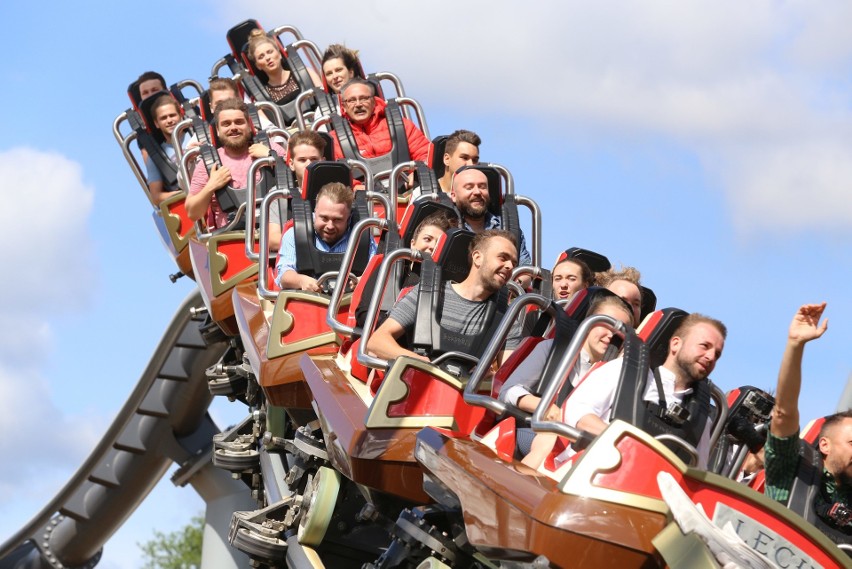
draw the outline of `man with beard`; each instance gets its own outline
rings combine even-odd
[[[352,230],[350,219],[354,197],[352,189],[340,182],[331,182],[323,185],[317,195],[313,216],[314,236],[314,246],[320,251],[330,253],[344,253],[347,248]],[[291,227],[284,234],[281,240],[279,261],[276,266],[276,281],[282,289],[292,289],[316,292],[321,292],[316,279],[312,275],[300,274],[297,270],[297,255],[295,233]],[[376,253],[376,242],[369,238],[369,256]]]
[[[360,154],[365,158],[373,158],[385,155],[392,151],[394,144],[385,112],[387,106],[384,100],[375,96],[375,89],[371,83],[362,79],[353,79],[346,84],[340,94],[342,105],[342,115],[349,123]],[[403,123],[411,161],[427,161],[431,143],[414,123],[403,117]],[[346,156],[340,144],[336,132],[332,132],[335,159],[356,158],[356,156]]]
[[[271,149],[260,143],[252,143],[253,128],[245,103],[237,99],[227,99],[219,103],[214,113],[214,121],[221,146],[217,151],[222,165],[214,165],[210,173],[202,164],[198,164],[193,172],[188,196],[185,203],[188,216],[195,221],[206,215],[208,228],[213,229],[224,227],[229,223],[228,216],[221,208],[215,196],[215,192],[229,185],[237,190],[247,188],[247,176],[249,167],[254,160],[269,155]],[[286,156],[286,151],[279,145],[272,143],[272,149],[282,156]]]
[[[486,321],[488,304],[502,287],[508,282],[517,263],[517,249],[514,237],[511,233],[501,230],[487,230],[476,235],[471,243],[470,256],[471,267],[467,276],[460,284],[448,281],[444,284],[444,296],[443,307],[438,317],[440,326],[454,333],[472,336],[482,333],[491,323]],[[416,353],[400,345],[398,339],[405,334],[412,339],[417,317],[418,285],[404,296],[391,311],[388,317],[369,339],[368,350],[380,358],[389,360],[403,355],[427,361],[427,357]]]
[[[668,353],[663,365],[657,368],[663,389],[665,401],[674,402],[686,406],[686,401],[693,392],[693,384],[705,380],[710,375],[722,353],[727,332],[726,327],[719,321],[697,313],[693,313],[684,318],[670,339]],[[563,419],[568,425],[595,435],[600,434],[607,426],[610,419],[621,372],[623,359],[616,359],[591,372],[572,392],[563,407]],[[697,447],[699,458],[699,467],[706,468],[709,455],[710,422],[708,417],[706,426],[698,441],[688,441]],[[643,400],[650,403],[657,403],[660,399],[653,369],[649,370]],[[541,464],[552,447],[544,449],[534,442],[532,451],[523,462],[536,468]],[[570,447],[556,458],[556,463],[560,464],[575,454]]]
[[[488,209],[490,198],[488,180],[485,174],[479,169],[463,166],[454,173],[450,196],[452,200],[464,219],[464,228],[477,233],[489,229],[502,229],[502,217],[492,214]],[[519,248],[519,265],[529,265],[532,261],[531,256],[527,249],[524,234],[520,231]]]
[[[803,515],[834,541],[840,543],[852,542],[852,435],[852,411],[847,410],[826,417],[818,437],[816,448],[800,441],[798,400],[801,389],[802,361],[805,344],[822,336],[827,329],[828,321],[819,322],[827,304],[806,304],[799,308],[790,326],[780,368],[769,432],[765,448],[766,495]],[[798,480],[799,491],[804,487],[808,492],[794,496],[793,487]]]

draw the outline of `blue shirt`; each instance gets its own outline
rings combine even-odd
[[[523,231],[520,231],[520,240],[518,246],[518,265],[531,265],[532,261],[531,256],[527,248]],[[484,230],[495,229],[503,229],[501,216],[495,215],[486,210],[484,220]],[[464,224],[464,228],[471,231],[474,231],[465,219]]]
[[[294,232],[292,226],[283,234],[279,250],[279,257],[276,267],[276,281],[280,288],[282,275],[289,270],[296,271],[296,252]],[[314,244],[317,249],[322,252],[335,253],[344,253],[348,245],[352,229],[351,226],[335,244],[328,244],[320,238],[318,234],[314,231]],[[377,246],[374,239],[369,239],[369,257],[372,257],[377,251]]]
[[[145,163],[147,176],[147,182],[150,184],[154,182],[164,182],[162,174],[153,159],[150,156],[145,159]],[[176,154],[172,144],[167,142],[164,142],[159,144],[166,155],[172,162],[176,162]]]

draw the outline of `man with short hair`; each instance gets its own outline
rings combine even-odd
[[[382,156],[391,152],[394,144],[385,111],[387,105],[384,100],[375,96],[375,88],[370,82],[360,79],[353,79],[346,84],[341,91],[342,109],[342,116],[349,122],[361,156],[367,158]],[[413,122],[403,117],[403,123],[411,160],[427,161],[431,143]],[[354,158],[344,154],[336,133],[332,132],[335,159]]]
[[[479,164],[479,147],[482,141],[477,134],[468,130],[460,129],[452,133],[447,139],[445,145],[445,151],[443,156],[444,172],[442,176],[438,181],[442,191],[448,194],[452,192],[452,181],[453,175],[460,167]]]
[[[351,235],[351,215],[354,198],[354,194],[351,188],[339,182],[331,182],[324,185],[318,193],[313,215],[314,237],[314,246],[321,251],[329,253],[342,253],[346,251]],[[297,270],[297,255],[294,230],[290,228],[282,237],[279,251],[280,255],[276,268],[276,281],[282,289],[291,289],[320,292],[317,279],[310,275],[300,274]],[[369,256],[376,253],[376,245],[374,239],[369,239]]]
[[[146,71],[139,76],[135,83],[136,93],[140,102],[159,92],[166,90],[166,82],[162,75],[154,71]]]
[[[852,543],[852,444],[852,411],[848,410],[827,416],[818,437],[816,453],[800,440],[798,399],[801,390],[802,362],[805,344],[822,336],[827,329],[828,320],[819,321],[826,307],[825,302],[818,304],[807,304],[800,307],[792,320],[780,366],[769,432],[765,446],[765,495],[786,505],[791,496],[791,491],[796,481],[817,485],[812,504],[807,505],[815,515],[814,524],[832,540],[839,543]]]
[[[159,144],[165,157],[174,162],[175,158],[175,150],[171,142],[174,129],[181,120],[181,111],[178,103],[171,95],[162,95],[151,105],[151,115],[154,128],[158,129],[163,139]],[[180,191],[176,184],[172,185],[167,185],[159,168],[154,160],[146,153],[144,160],[147,172],[146,174],[151,202],[156,206]]]
[[[463,218],[465,229],[478,233],[485,230],[502,228],[502,218],[491,213],[488,209],[490,198],[488,180],[485,174],[479,169],[463,166],[453,175],[450,197]],[[523,232],[519,230],[519,265],[530,265],[532,261],[531,256],[527,249]]]
[[[657,370],[648,370],[643,400],[654,405],[662,401],[678,404],[685,409],[692,398],[696,384],[708,378],[722,354],[727,333],[726,327],[719,321],[694,312],[682,320],[670,339],[666,360]],[[568,425],[597,436],[608,426],[615,401],[623,361],[620,357],[592,371],[571,393],[564,405],[563,419]],[[698,436],[687,442],[697,447],[699,467],[706,468],[710,450],[710,429],[709,414],[699,417],[687,417],[696,425],[705,425]],[[538,468],[552,448],[534,443],[532,452],[523,460],[526,464]],[[557,463],[567,460],[574,452],[570,448],[557,457]],[[658,390],[655,372],[659,374],[659,379],[663,389],[662,397]]]
[[[307,130],[294,133],[289,139],[287,149],[287,165],[293,171],[297,188],[301,188],[305,170],[311,163],[323,160],[326,144],[325,139],[315,131]],[[282,217],[284,217],[281,207],[273,207],[270,212],[268,228],[269,234],[269,246],[272,251],[277,250],[281,241],[283,229]]]
[[[488,304],[498,292],[510,279],[512,271],[517,264],[517,248],[514,236],[510,233],[502,230],[488,230],[476,235],[471,244],[470,260],[471,266],[467,277],[460,284],[448,281],[444,284],[444,300],[441,314],[437,315],[441,326],[454,333],[471,336],[481,334],[491,323],[485,321]],[[401,356],[407,356],[428,361],[427,357],[418,354],[400,345],[398,341],[404,334],[413,338],[417,310],[418,285],[399,301],[383,324],[369,338],[368,350],[383,359],[389,360]]]
[[[253,129],[246,104],[236,99],[227,99],[219,104],[214,114],[214,121],[222,147],[217,150],[222,165],[214,165],[210,173],[202,163],[197,164],[192,177],[189,194],[185,203],[188,216],[195,222],[206,215],[207,224],[210,229],[225,227],[229,222],[228,215],[223,211],[215,197],[215,192],[229,185],[237,190],[247,188],[247,176],[250,165],[255,160],[269,155],[270,148],[260,143],[252,143]],[[286,150],[272,141],[272,149],[283,156]]]
[[[239,94],[238,87],[233,79],[229,78],[215,78],[210,81],[208,88],[208,97],[210,110],[215,113],[218,106],[222,101],[229,99],[239,99]]]

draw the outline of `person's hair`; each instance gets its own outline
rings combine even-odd
[[[151,80],[158,80],[161,84],[164,91],[166,88],[166,82],[164,78],[160,73],[153,71],[146,71],[139,75],[139,76],[132,86],[136,100],[141,99],[141,92],[140,87],[143,82]]]
[[[231,78],[222,78],[218,77],[213,79],[209,83],[208,92],[229,90],[233,92],[237,95],[239,95],[239,90],[235,81]]]
[[[160,73],[153,71],[147,71],[140,74],[136,82],[137,88],[142,83],[151,80],[159,80],[165,90],[166,86],[166,82],[164,78]]]
[[[348,49],[345,45],[339,44],[331,44],[325,51],[321,60],[321,66],[333,59],[341,59],[345,67],[357,77],[361,77],[361,71],[358,56],[358,51]]]
[[[635,284],[639,292],[640,303],[643,297],[641,285],[641,274],[639,270],[634,267],[627,267],[623,266],[617,271],[611,268],[606,271],[595,273],[595,284],[606,288],[615,281],[622,280]]]
[[[243,112],[247,121],[251,124],[251,120],[247,105],[241,100],[234,98],[231,99],[227,99],[221,102],[217,107],[214,113],[214,124],[218,125],[219,117],[222,112],[228,110],[238,110]]]
[[[441,231],[446,232],[449,228],[453,227],[455,228],[459,226],[458,219],[447,212],[442,211],[438,211],[427,216],[419,223],[412,236],[412,240],[416,240],[424,229],[425,228],[431,226],[439,228]]]
[[[375,85],[369,81],[361,78],[355,77],[342,86],[340,92],[341,100],[344,93],[351,87],[357,85],[364,85],[368,87],[372,96],[376,96],[376,92]]]
[[[503,238],[512,243],[516,250],[518,249],[518,245],[517,240],[512,232],[500,229],[488,229],[474,235],[469,248],[469,262],[472,262],[472,255],[474,251],[482,251],[487,248],[487,245],[490,240],[498,237]]]
[[[580,259],[576,258],[566,258],[556,264],[553,268],[552,273],[554,273],[559,266],[570,262],[580,268],[581,274],[581,280],[585,289],[593,285],[595,281],[595,275],[586,263]]]
[[[631,325],[635,326],[633,308],[625,300],[606,289],[601,289],[593,296],[586,314],[588,316],[597,314],[604,308],[608,306],[612,306],[620,309],[624,311],[628,314]]]
[[[248,42],[246,50],[246,54],[251,63],[255,63],[255,50],[261,45],[265,43],[270,43],[278,50],[278,45],[276,41],[268,36],[260,28],[255,28],[249,33]]]
[[[317,149],[321,155],[324,153],[326,145],[325,139],[315,131],[311,130],[305,130],[294,133],[288,140],[288,155],[292,156],[295,147],[301,145],[308,145]]]
[[[637,268],[622,266],[620,270],[616,271],[615,269],[611,268],[606,271],[596,273],[595,278],[595,284],[605,287],[614,281],[619,280],[624,280],[632,283],[639,287],[641,286],[640,280],[641,278],[641,274]]]
[[[846,411],[838,412],[826,417],[819,433],[818,440],[829,435],[829,431],[842,422],[847,419],[852,419],[852,409],[847,409]]]
[[[354,198],[354,194],[351,187],[339,182],[329,182],[322,186],[316,196],[316,202],[325,197],[334,203],[339,204],[344,204],[351,211]]]
[[[717,329],[724,339],[727,337],[727,328],[721,321],[698,313],[691,313],[682,320],[671,337],[678,337],[683,338],[696,324],[707,324]]]
[[[460,143],[463,142],[468,143],[478,148],[481,144],[481,139],[477,134],[472,131],[460,129],[453,132],[447,139],[445,145],[445,153],[452,155]]]
[[[165,94],[158,97],[153,103],[150,108],[151,119],[154,120],[156,119],[156,113],[159,108],[165,106],[169,105],[174,106],[177,110],[179,114],[181,110],[180,103],[170,95]]]

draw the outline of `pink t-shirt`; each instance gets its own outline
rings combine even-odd
[[[229,185],[236,189],[243,189],[247,187],[247,177],[249,168],[254,160],[247,152],[243,156],[236,158],[229,156],[223,148],[217,148],[218,153],[223,166],[229,168],[232,180]],[[207,224],[209,229],[216,229],[228,225],[228,216],[221,208],[214,193],[207,211]],[[198,162],[191,178],[189,194],[194,195],[200,192],[209,180],[209,175],[203,162]],[[286,150],[279,145],[273,142],[270,147],[281,156],[286,156]],[[255,181],[259,181],[259,174]]]

